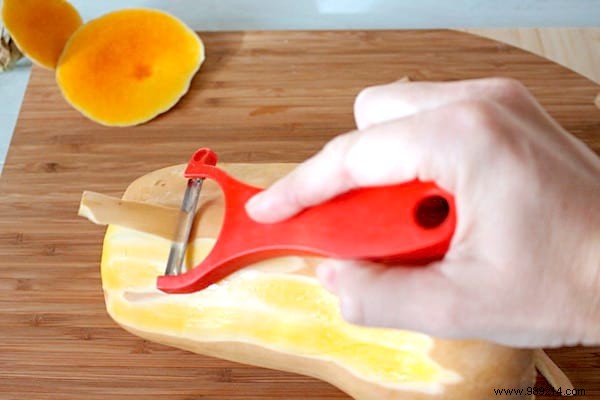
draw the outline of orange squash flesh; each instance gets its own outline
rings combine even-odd
[[[301,257],[285,257],[250,266],[200,292],[183,295],[168,295],[156,290],[156,276],[163,274],[170,243],[163,233],[151,234],[130,228],[147,226],[143,219],[152,219],[156,225],[172,226],[173,211],[179,206],[187,182],[182,176],[184,165],[153,172],[131,183],[123,198],[127,215],[138,214],[138,224],[132,219],[124,225],[117,223],[125,220],[118,210],[124,203],[115,198],[112,217],[106,204],[102,205],[102,197],[87,196],[91,201],[82,201],[82,214],[97,223],[110,223],[104,241],[101,268],[107,310],[113,319],[125,329],[148,340],[230,360],[309,375],[331,383],[357,399],[415,400],[422,399],[480,399],[493,397],[493,387],[525,388],[533,384],[535,375],[532,351],[511,349],[487,343],[471,341],[447,341],[412,332],[361,327],[348,324],[341,318],[337,299],[322,288],[315,278],[316,259]],[[206,256],[218,234],[224,207],[222,195],[213,181],[204,184],[189,250],[188,265],[193,266]],[[293,168],[290,164],[235,164],[220,166],[235,176],[257,186],[266,186]],[[514,399],[532,398],[524,394]]]
[[[69,38],[82,24],[82,18],[74,7],[64,0],[4,0],[2,10],[2,20],[14,41],[24,54],[37,64],[46,68],[55,69],[66,42]]]
[[[57,82],[66,100],[75,108],[92,120],[108,126],[129,126],[143,123],[172,108],[188,90],[192,79],[204,60],[204,47],[199,37],[178,19],[162,11],[143,9],[130,9],[109,13],[86,24],[69,39],[60,58],[57,69]]]

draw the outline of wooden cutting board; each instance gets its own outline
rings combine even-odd
[[[99,271],[103,229],[77,217],[77,207],[83,189],[119,196],[134,178],[167,165],[185,163],[196,148],[209,145],[227,162],[299,162],[316,152],[329,138],[353,128],[352,103],[360,88],[409,76],[413,80],[443,81],[499,75],[521,79],[561,124],[600,153],[600,113],[593,104],[600,87],[564,68],[521,50],[485,39],[450,31],[339,31],[335,32],[246,32],[201,34],[207,46],[207,61],[194,81],[190,92],[174,110],[143,126],[132,128],[106,128],[88,121],[63,101],[51,72],[34,68],[0,185],[0,399],[207,399],[343,399],[348,397],[331,386],[307,377],[241,365],[193,354],[144,341],[118,328],[105,313]],[[600,396],[600,348],[564,348],[548,352],[587,396]]]

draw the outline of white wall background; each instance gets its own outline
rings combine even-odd
[[[175,14],[196,30],[298,29],[438,28],[473,27],[534,27],[557,26],[600,26],[600,0],[124,0],[71,0],[87,20],[111,10],[127,7],[144,7],[160,8]]]

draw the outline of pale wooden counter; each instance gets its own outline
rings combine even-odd
[[[535,54],[540,55],[569,68],[600,84],[600,28],[525,28],[491,29],[470,28],[463,31],[494,39],[529,51]]]

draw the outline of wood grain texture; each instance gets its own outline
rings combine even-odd
[[[503,42],[529,51],[549,59],[571,69],[580,74],[600,84],[600,28],[469,28],[464,31]]]
[[[79,200],[84,189],[119,196],[131,181],[145,173],[168,165],[184,163],[197,147],[210,146],[227,162],[298,162],[315,153],[330,137],[353,128],[352,106],[355,95],[363,87],[409,76],[414,80],[451,80],[491,76],[510,76],[523,81],[557,121],[600,153],[600,114],[593,103],[599,86],[567,69],[513,47],[463,33],[447,31],[409,31],[339,32],[258,32],[201,34],[207,45],[207,61],[189,93],[174,110],[141,127],[119,129],[102,127],[87,120],[63,102],[51,72],[34,69],[0,184],[0,399],[187,399],[340,399],[348,397],[329,385],[305,377],[241,365],[189,353],[146,342],[119,329],[105,313],[98,269],[104,230],[76,216]],[[576,388],[584,388],[589,396],[600,396],[600,348],[567,348],[548,351],[550,356],[564,369]]]

